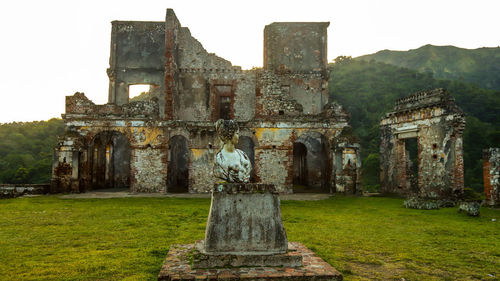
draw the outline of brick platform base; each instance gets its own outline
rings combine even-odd
[[[342,274],[327,263],[302,244],[297,242],[290,242],[288,247],[296,249],[297,253],[301,254],[303,258],[303,266],[299,267],[241,267],[225,268],[203,269],[192,269],[191,264],[194,257],[189,254],[193,252],[194,244],[180,245],[172,245],[166,259],[158,276],[158,280],[249,280],[342,280]]]

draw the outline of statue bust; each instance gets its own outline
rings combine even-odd
[[[238,142],[239,138],[239,128],[237,124],[234,120],[224,120],[220,119],[215,124],[217,134],[219,138],[223,143],[223,147],[216,155],[215,164],[213,170],[215,177],[229,183],[245,183],[249,181],[251,169],[252,169],[250,161],[246,153],[241,150],[235,148],[235,146]]]

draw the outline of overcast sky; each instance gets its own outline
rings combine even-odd
[[[358,56],[373,53],[383,49],[400,50],[414,49],[426,44],[441,45],[452,45],[464,48],[495,47],[500,45],[500,0],[480,0],[462,1],[458,0],[378,1],[296,0],[276,1],[269,0],[223,1],[210,0],[202,1],[149,1],[145,0],[95,1],[38,1],[2,0],[0,4],[0,122],[43,120],[60,116],[64,111],[64,97],[78,91],[83,92],[97,104],[107,103],[108,81],[106,70],[108,66],[111,25],[112,20],[164,21],[166,8],[173,8],[182,25],[190,28],[193,36],[203,44],[206,49],[246,69],[256,66],[261,67],[263,62],[263,29],[265,25],[280,21],[329,21],[328,36],[328,55],[329,61],[340,55]]]

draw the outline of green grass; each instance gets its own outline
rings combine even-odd
[[[0,200],[0,280],[155,280],[170,246],[176,243],[186,244],[203,238],[206,219],[210,204],[209,199],[151,198],[81,199],[61,199],[53,196]],[[345,280],[391,279],[422,280],[493,280],[500,278],[500,211],[485,208],[481,208],[481,217],[474,218],[458,213],[456,208],[430,211],[403,209],[401,199],[390,198],[335,197],[327,200],[317,201],[282,201],[282,211],[289,240],[302,242],[343,273]]]

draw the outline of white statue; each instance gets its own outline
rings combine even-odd
[[[224,144],[221,150],[216,155],[216,159],[213,171],[215,177],[230,183],[245,183],[249,181],[251,171],[252,167],[249,159],[245,152],[234,147],[238,143],[239,137],[239,128],[237,124],[234,120],[224,120],[220,119],[215,124],[217,135]]]

